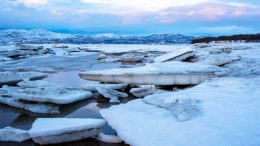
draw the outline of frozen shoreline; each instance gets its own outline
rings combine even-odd
[[[89,100],[85,100],[61,107],[61,113],[49,117],[61,117],[68,116],[74,118],[97,118],[102,119],[99,113],[100,108],[96,107],[91,107],[93,103],[101,107],[101,113],[108,122],[116,131],[111,130],[107,125],[101,129],[106,133],[114,135],[117,133],[122,140],[133,145],[151,145],[155,143],[160,145],[175,144],[190,145],[198,142],[189,139],[200,139],[199,144],[204,145],[210,144],[214,145],[221,144],[213,140],[213,136],[223,144],[237,145],[228,141],[234,138],[232,134],[222,130],[218,132],[214,127],[222,127],[223,130],[229,128],[237,133],[236,137],[244,136],[252,140],[248,143],[241,137],[239,142],[246,144],[254,144],[259,142],[254,137],[255,122],[259,122],[259,113],[255,109],[259,104],[256,94],[259,94],[257,90],[260,73],[260,43],[252,43],[248,44],[238,43],[235,44],[217,44],[173,45],[82,45],[60,44],[56,45],[32,44],[32,46],[44,46],[44,48],[53,47],[52,49],[58,49],[53,52],[48,52],[55,54],[36,55],[32,51],[25,50],[32,55],[26,55],[21,51],[16,52],[24,58],[13,58],[14,60],[5,59],[0,64],[2,72],[8,71],[11,72],[30,71],[43,72],[49,75],[45,80],[78,89],[82,87],[94,93],[94,99]],[[185,46],[191,47],[195,55],[181,63],[177,66],[166,61],[163,70],[165,73],[170,68],[176,67],[175,71],[183,75],[183,70],[192,70],[192,66],[198,71],[200,67],[195,64],[210,64],[217,68],[224,69],[228,77],[217,77],[193,87],[191,86],[184,90],[175,86],[165,91],[160,89],[156,92],[158,87],[153,85],[150,89],[145,87],[155,83],[154,81],[147,85],[143,86],[144,82],[144,78],[138,80],[140,85],[136,86],[127,86],[127,84],[117,84],[94,82],[91,83],[79,78],[78,73],[82,71],[96,72],[96,70],[104,69],[119,68],[114,70],[129,73],[132,69],[134,74],[139,74],[146,71],[148,73],[154,72],[154,68],[153,58],[165,55],[170,58],[176,54],[168,54]],[[28,129],[36,117],[43,117],[40,115],[32,115],[27,112],[0,105],[0,116],[6,117],[6,122],[0,120],[2,128],[7,126],[11,126],[17,128]],[[109,88],[132,95],[125,99],[123,97],[120,105],[106,104],[96,104],[97,98],[105,98],[96,92],[96,87]],[[203,129],[209,133],[203,136],[198,133],[199,129],[203,130],[199,124],[197,129],[187,128],[192,130],[194,138],[186,132],[185,126],[178,126],[181,124],[190,123],[195,126],[200,119],[205,119],[200,123],[204,123],[204,127],[209,125],[209,129]],[[126,65],[119,59],[128,55],[137,56],[144,56],[143,62],[136,65]],[[214,107],[220,106],[221,111],[229,116],[220,115],[213,112]],[[123,104],[122,103],[133,99],[132,92],[138,97],[146,96],[143,100],[139,99]],[[243,121],[243,116],[250,120],[249,128],[238,120]],[[106,54],[106,59],[97,60],[100,53]],[[5,48],[5,54],[14,55],[13,53],[6,53],[14,48]],[[229,118],[239,115],[241,117],[236,117],[237,121],[233,121]],[[175,131],[181,131],[179,135],[175,134],[173,129],[178,129]],[[162,125],[152,125],[161,120]],[[143,70],[148,64],[152,64],[147,70]],[[109,137],[103,137],[105,141],[110,141]],[[219,119],[208,118],[215,115]],[[170,135],[165,135],[163,131],[171,133]],[[137,128],[144,134],[139,135]],[[114,141],[121,141],[116,136]],[[187,64],[191,64],[191,66],[184,69]],[[148,127],[155,127],[159,130],[151,129]],[[242,111],[237,109],[239,107],[246,110]],[[169,124],[171,128],[162,126]],[[241,130],[247,131],[241,135]],[[203,140],[206,135],[209,140]],[[221,119],[226,119],[226,123],[220,120]],[[107,93],[108,89],[101,89]],[[128,121],[120,123],[122,119]],[[250,114],[245,113],[254,113],[255,117]],[[219,138],[223,136],[228,140]],[[108,72],[104,72],[101,74],[108,74]],[[138,119],[144,120],[141,123]],[[143,139],[150,139],[148,142]],[[230,110],[234,113],[226,112]],[[23,125],[23,120],[27,125]],[[170,108],[169,105],[175,105]],[[97,51],[94,53],[89,51]],[[232,104],[236,102],[236,106]],[[134,124],[135,128],[130,124]],[[7,116],[6,113],[11,113]],[[164,137],[158,137],[164,135]]]

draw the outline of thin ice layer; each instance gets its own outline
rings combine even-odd
[[[33,137],[41,137],[48,136],[59,135],[76,131],[86,130],[87,129],[98,128],[102,127],[105,123],[105,121],[101,119],[95,119],[87,118],[83,119],[77,118],[38,118],[33,124],[31,129],[29,131],[30,136]]]

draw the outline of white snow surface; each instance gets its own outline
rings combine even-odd
[[[30,137],[28,133],[28,131],[14,128],[12,127],[6,127],[2,129],[0,129],[0,141],[7,141],[20,142],[25,141],[29,139],[30,139]]]
[[[110,107],[110,108],[101,110],[102,116],[107,120],[108,124],[116,130],[119,137],[127,143],[134,146],[159,146],[157,145],[170,146],[176,145],[185,146],[189,146],[193,145],[197,146],[217,146],[221,145],[230,146],[241,146],[245,145],[252,146],[256,146],[260,144],[260,125],[260,111],[258,107],[260,106],[260,90],[258,90],[260,87],[260,77],[248,78],[240,78],[227,77],[223,78],[217,78],[188,89],[170,93],[158,94],[151,95],[144,98],[145,102],[141,99],[131,101],[126,104],[122,104]],[[187,98],[201,101],[200,106],[202,111],[201,115],[184,122],[179,122],[166,107],[178,99],[184,99]]]
[[[192,47],[184,47],[186,48],[182,48],[172,52],[159,56],[155,58],[154,57],[154,62],[158,63],[163,62],[165,62],[171,60],[178,61],[182,61],[182,60],[195,55],[196,54],[192,52],[194,51],[190,48]],[[188,55],[184,58],[180,57],[185,55],[188,54],[190,55]]]
[[[40,118],[36,119],[32,126],[32,127],[29,131],[29,133],[32,138],[35,137],[41,137],[48,136],[59,135],[72,132],[95,128],[101,128],[105,123],[106,122],[102,119],[82,118],[83,119],[77,118]]]

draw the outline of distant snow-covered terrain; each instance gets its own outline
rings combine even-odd
[[[7,30],[4,30],[0,31],[0,45],[14,44],[31,43],[41,44],[42,43],[67,43],[82,44],[86,43],[86,44],[90,43],[95,44],[176,44],[191,43],[192,39],[194,39],[194,37],[190,36],[186,36],[178,34],[157,34],[146,36],[132,36],[118,35],[109,33],[105,34],[99,34],[91,36],[89,35],[81,35],[69,34],[57,33],[45,30],[36,29],[32,30],[20,30],[11,29]]]

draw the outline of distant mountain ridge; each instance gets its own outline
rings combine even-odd
[[[2,45],[13,44],[18,44],[35,43],[39,44],[44,43],[62,43],[85,44],[90,44],[88,43],[97,44],[178,44],[191,43],[191,41],[196,38],[192,36],[186,36],[179,34],[156,34],[145,36],[126,36],[113,34],[107,33],[109,34],[87,35],[81,35],[69,34],[57,33],[45,30],[38,29],[30,30],[21,30],[10,29],[6,30],[1,30],[0,33],[0,44]]]

